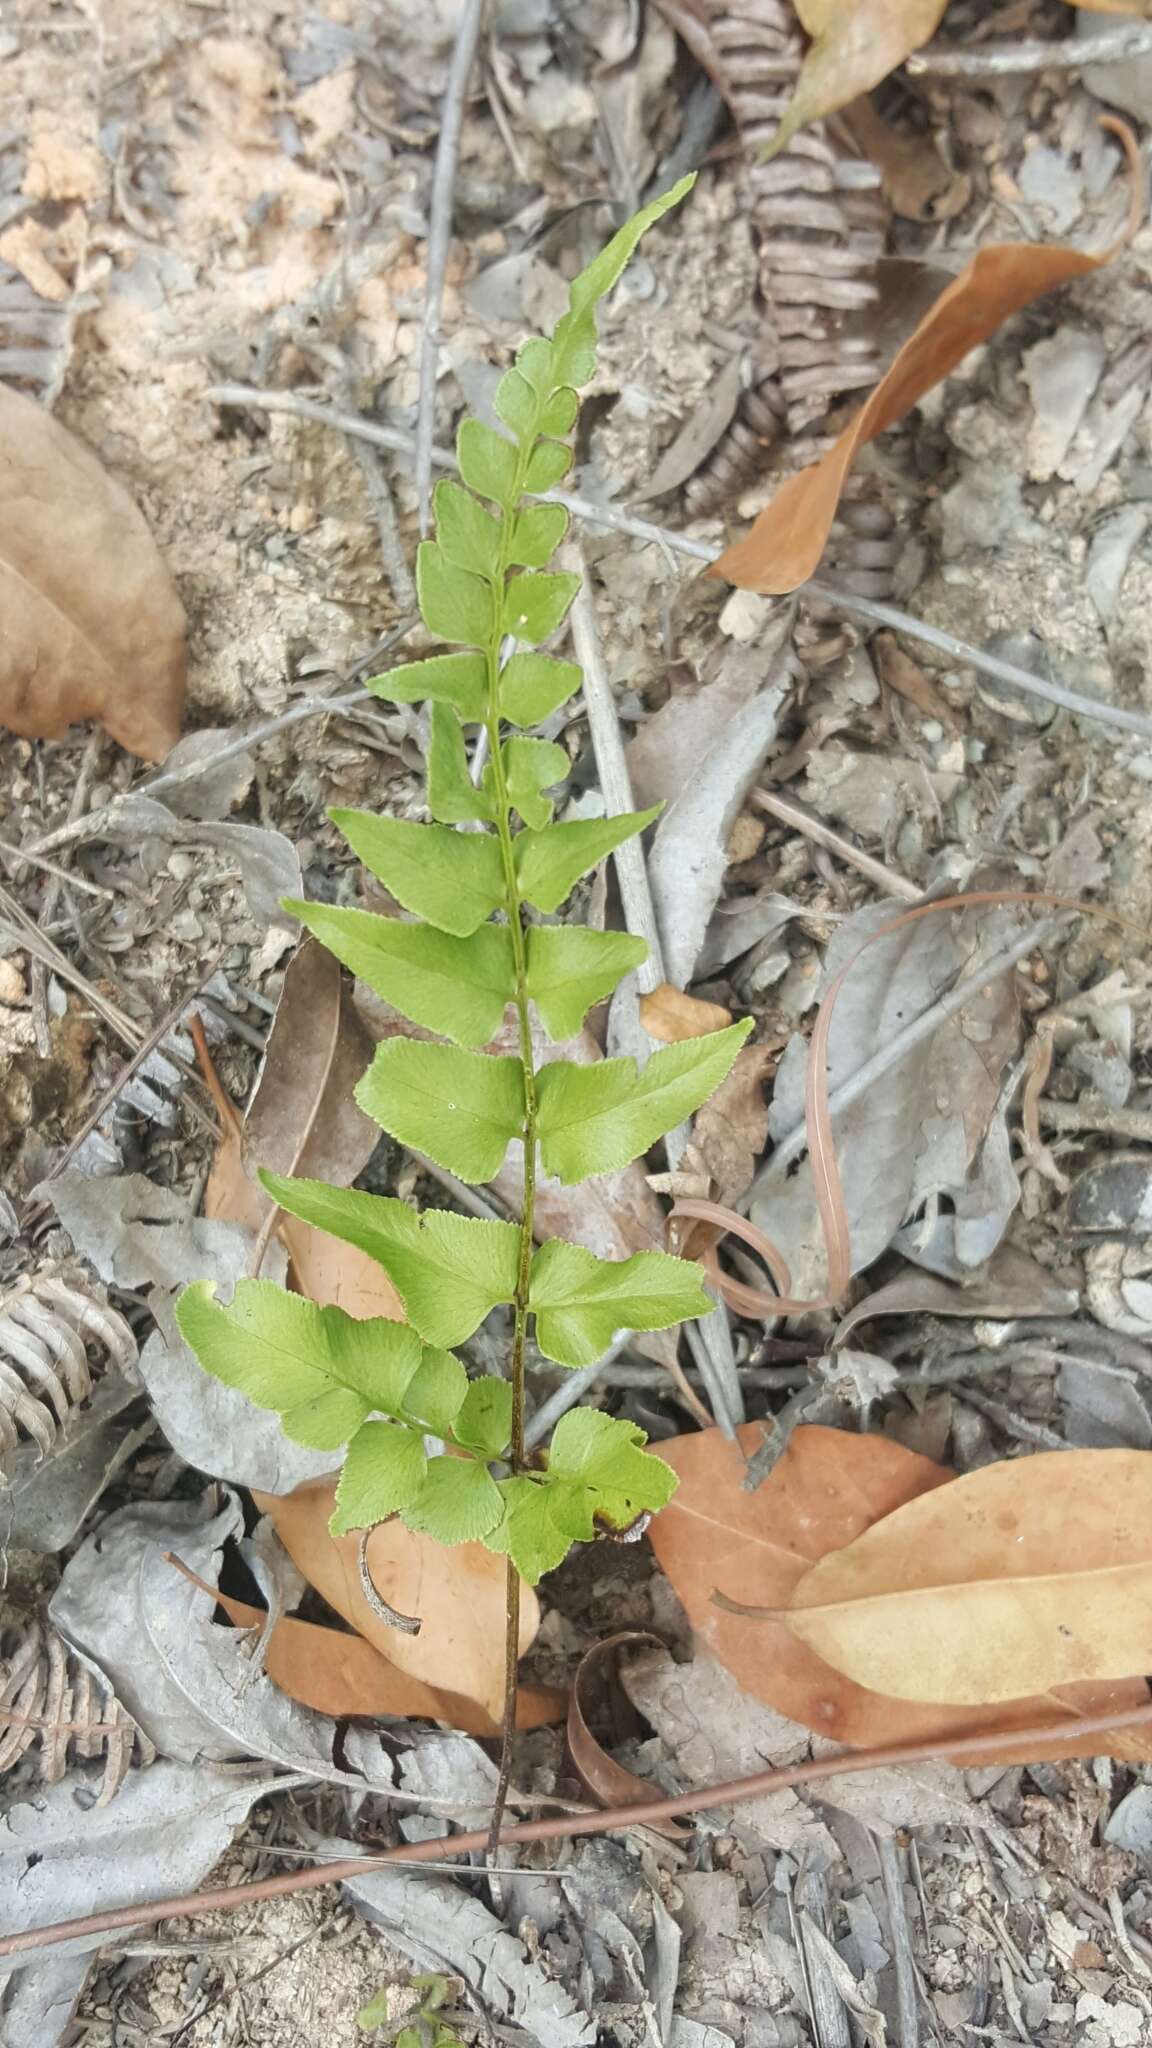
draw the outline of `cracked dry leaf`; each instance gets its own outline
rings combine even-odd
[[[1141,1679],[1152,1667],[1152,1452],[1117,1448],[1038,1454],[988,1465],[894,1511],[849,1544],[816,1563],[796,1584],[782,1618],[788,1631],[844,1675],[902,1700],[983,1707],[1071,1685]]]
[[[8,387],[0,386],[0,600],[5,622],[0,647],[0,724],[27,738],[59,738],[73,722],[98,721],[125,749],[150,762],[162,761],[178,738],[185,691],[185,616],[175,585],[139,509],[93,454],[42,407]]]
[[[997,1706],[927,1705],[876,1691],[837,1670],[791,1630],[785,1614],[804,1575],[910,1503],[926,1507],[950,1487],[948,1470],[878,1435],[857,1436],[817,1426],[799,1426],[770,1476],[755,1491],[744,1490],[746,1460],[762,1443],[762,1423],[742,1424],[734,1444],[713,1428],[652,1447],[680,1474],[680,1488],[649,1530],[654,1552],[688,1612],[699,1639],[749,1693],[816,1732],[854,1748],[932,1739],[946,1752],[948,1738],[987,1732],[989,1760],[997,1760],[996,1735],[1011,1729],[1138,1707],[1148,1699],[1143,1680],[1067,1685],[1042,1697],[1009,1697]],[[1152,1736],[1142,1728],[1054,1744],[1048,1755],[1105,1754],[1152,1760]],[[713,1601],[715,1591],[750,1607],[777,1611],[772,1619],[726,1611]],[[920,1656],[927,1647],[920,1632],[906,1639]]]
[[[982,248],[932,305],[859,412],[820,460],[786,480],[743,538],[726,550],[708,572],[741,588],[768,594],[792,592],[816,572],[827,542],[845,478],[860,448],[896,422],[934,386],[944,380],[970,351],[1031,300],[1110,261],[1115,249],[1097,255],[1062,245],[996,244]]]

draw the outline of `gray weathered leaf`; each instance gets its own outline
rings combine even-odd
[[[282,907],[282,897],[298,898],[304,892],[299,858],[291,842],[278,831],[236,821],[176,817],[167,805],[145,795],[130,794],[119,801],[101,836],[130,850],[149,837],[174,846],[211,846],[238,870],[252,916],[260,925],[289,925],[294,921]]]
[[[1078,1295],[1061,1286],[1049,1272],[1013,1245],[1002,1246],[985,1267],[964,1274],[961,1284],[953,1284],[931,1272],[910,1270],[859,1301],[838,1325],[834,1340],[836,1347],[846,1343],[853,1329],[877,1316],[924,1313],[950,1317],[1010,1319],[1016,1317],[1064,1316],[1076,1310]]]
[[[138,1441],[116,1419],[132,1401],[140,1399],[141,1386],[110,1368],[97,1383],[89,1400],[72,1412],[45,1454],[34,1443],[21,1443],[9,1457],[6,1472],[7,1485],[0,1495],[0,1547],[7,1545],[47,1553],[64,1548],[116,1470]]]
[[[393,1789],[393,1766],[376,1737],[359,1750],[362,1771],[346,1770],[336,1760],[337,1723],[296,1703],[247,1659],[239,1632],[213,1622],[214,1598],[189,1582],[164,1556],[171,1551],[211,1586],[217,1582],[224,1541],[242,1533],[243,1519],[237,1498],[228,1494],[221,1512],[210,1518],[211,1492],[198,1502],[142,1503],[110,1515],[70,1561],[48,1611],[66,1641],[96,1664],[163,1755],[191,1765],[257,1757],[295,1772],[359,1789]]]
[[[384,1930],[390,1941],[420,1969],[444,1972],[460,1977],[492,2019],[517,2028],[538,2048],[590,2048],[597,2035],[595,2022],[500,1923],[481,1902],[443,1878],[383,1869],[344,1882],[344,1888],[368,1920]],[[347,1855],[347,1843],[313,1837],[313,1848],[332,1857]]]
[[[78,1797],[75,1775],[38,1791],[33,1799],[10,1809],[0,1820],[0,1925],[7,1934],[108,1908],[186,1892],[196,1886],[225,1852],[255,1802],[298,1781],[259,1769],[247,1774],[161,1760],[145,1772],[132,1773],[109,1806],[85,1805]],[[64,2007],[79,1994],[86,1974],[85,1956],[108,1941],[105,1933],[76,1937],[53,1948],[46,1959],[18,1970],[5,1985],[0,2017],[0,2041],[10,2048],[50,2048],[59,2035],[46,2029],[59,2022]],[[20,2022],[36,2012],[45,2015],[44,2033],[18,2033]],[[0,1961],[0,1982],[13,1964]]]
[[[778,716],[788,688],[786,663],[779,653],[788,621],[784,614],[775,647],[759,650],[768,680],[758,694],[732,717],[659,823],[649,857],[648,872],[661,936],[665,974],[676,987],[685,988],[692,978],[728,866],[728,843],[733,825],[759,773],[776,732]]]
[[[215,1273],[219,1262],[226,1266],[235,1253],[236,1226],[194,1217],[187,1197],[175,1190],[161,1188],[140,1174],[94,1178],[70,1171],[45,1184],[44,1191],[76,1248],[90,1262],[105,1283],[133,1291],[157,1287],[167,1292]]]

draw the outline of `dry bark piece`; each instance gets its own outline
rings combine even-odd
[[[105,1807],[121,1787],[133,1761],[144,1767],[156,1759],[154,1746],[117,1699],[112,1687],[77,1658],[51,1626],[34,1618],[0,1637],[0,1777],[27,1751],[38,1744],[40,1777],[46,1785],[62,1781],[71,1760],[104,1756],[106,1765],[96,1805]]]
[[[1097,255],[1062,245],[1001,244],[984,247],[942,293],[899,352],[869,399],[821,460],[786,480],[746,536],[723,553],[709,572],[738,586],[769,594],[791,593],[815,573],[825,548],[845,478],[860,448],[900,419],[927,391],[947,377],[970,351],[1031,300],[1110,261],[1114,250]]]
[[[396,1518],[375,1527],[368,1538],[367,1558],[373,1584],[382,1599],[399,1612],[421,1618],[420,1634],[404,1635],[381,1621],[361,1590],[357,1536],[332,1537],[328,1525],[335,1501],[335,1478],[309,1482],[284,1497],[254,1493],[257,1505],[269,1516],[294,1563],[328,1603],[399,1670],[440,1690],[449,1686],[458,1696],[476,1701],[497,1725],[501,1714],[504,1685],[505,1560],[476,1542],[447,1548],[424,1534],[410,1531]],[[537,1596],[524,1584],[521,1589],[520,1654],[530,1648],[540,1624]]]
[[[0,723],[26,738],[58,738],[75,722],[97,720],[127,750],[150,762],[162,760],[178,738],[185,691],[185,616],[174,582],[136,505],[91,452],[31,399],[0,385],[0,599],[6,624],[0,650]]]
[[[1076,1683],[1133,1679],[1152,1669],[1152,1451],[1083,1449],[995,1463],[959,1479],[889,1515],[855,1541],[818,1562],[797,1584],[784,1619],[789,1630],[840,1671],[902,1699],[983,1706]]]
[[[87,1347],[103,1352],[106,1369],[129,1372],[137,1357],[136,1339],[125,1320],[77,1277],[48,1269],[22,1278],[0,1295],[0,1479],[22,1441],[35,1444],[42,1456],[49,1453],[74,1412],[92,1393],[93,1373]]]
[[[898,1700],[863,1686],[833,1669],[782,1622],[723,1611],[712,1599],[715,1591],[753,1607],[786,1608],[804,1574],[829,1553],[839,1551],[899,1508],[948,1486],[949,1471],[880,1436],[856,1436],[816,1426],[799,1426],[771,1475],[757,1490],[744,1491],[745,1460],[761,1445],[763,1424],[742,1425],[733,1444],[714,1429],[653,1446],[680,1474],[679,1490],[651,1527],[652,1546],[705,1645],[754,1696],[832,1740],[857,1748],[919,1740],[938,1741],[945,1752],[950,1738],[989,1733],[988,1758],[996,1759],[996,1734],[1017,1728],[1125,1709],[1147,1702],[1147,1687],[1139,1681],[1069,1686],[1042,1698],[1015,1698],[993,1707],[933,1706]],[[1107,1753],[1152,1759],[1152,1734],[1141,1729],[1063,1742],[1046,1753],[1056,1757]]]

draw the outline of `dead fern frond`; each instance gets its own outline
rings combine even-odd
[[[139,1355],[135,1337],[125,1319],[98,1296],[93,1283],[79,1274],[49,1268],[23,1277],[0,1295],[0,1482],[21,1443],[30,1442],[46,1455],[78,1406],[90,1396],[95,1378],[109,1368],[128,1373]]]
[[[120,1788],[133,1761],[143,1767],[155,1760],[155,1747],[122,1706],[106,1681],[92,1673],[68,1648],[50,1624],[34,1618],[0,1632],[0,1776],[12,1768],[29,1749],[38,1744],[39,1777],[46,1785],[61,1781],[71,1761],[105,1756],[105,1765],[97,1805],[106,1806]]]

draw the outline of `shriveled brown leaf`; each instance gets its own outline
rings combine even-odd
[[[287,1616],[277,1621],[265,1649],[264,1670],[279,1688],[300,1703],[332,1718],[391,1716],[434,1719],[481,1738],[497,1735],[500,1724],[475,1700],[402,1671],[364,1637]],[[524,1729],[562,1719],[567,1701],[563,1692],[525,1685],[518,1696],[518,1725]],[[217,1601],[236,1627],[259,1628],[266,1622],[266,1612],[215,1589]]]
[[[566,1737],[569,1752],[578,1777],[592,1798],[605,1807],[641,1804],[652,1796],[652,1786],[615,1761],[593,1734],[589,1722],[598,1694],[603,1692],[606,1683],[613,1683],[621,1650],[640,1646],[664,1648],[659,1638],[646,1631],[625,1630],[595,1643],[583,1656],[576,1672],[568,1705]],[[680,1822],[655,1822],[655,1831],[676,1839],[686,1831]],[[637,1720],[629,1707],[632,1724]]]
[[[372,1060],[374,1045],[360,1018],[337,959],[315,939],[306,936],[289,965],[256,1086],[244,1123],[244,1160],[253,1174],[258,1168],[349,1184],[363,1168],[379,1140],[379,1129],[354,1100],[353,1089]]]
[[[867,94],[843,107],[839,121],[860,150],[882,173],[884,196],[893,213],[914,221],[943,221],[961,212],[971,194],[971,179],[949,167],[930,136],[920,133],[903,133],[885,120]]]
[[[1052,1721],[1064,1709],[1070,1719],[1140,1705],[1148,1695],[1139,1681],[1070,1686],[1041,1698],[1016,1698],[994,1707],[930,1706],[896,1699],[865,1687],[832,1668],[782,1621],[724,1612],[712,1599],[715,1591],[753,1608],[786,1609],[803,1577],[822,1558],[843,1549],[896,1510],[949,1486],[949,1471],[879,1436],[857,1436],[814,1426],[797,1428],[775,1469],[758,1489],[744,1492],[745,1461],[760,1444],[762,1424],[743,1424],[735,1444],[713,1429],[652,1447],[680,1473],[680,1488],[649,1531],[653,1548],[705,1645],[753,1695],[823,1735],[856,1748],[881,1744],[989,1733],[989,1757],[995,1757],[997,1733]],[[1152,1737],[1125,1731],[1109,1742],[1098,1736],[1059,1744],[1052,1755],[1111,1753],[1152,1757]]]
[[[709,572],[740,587],[774,595],[794,591],[814,573],[823,554],[845,477],[859,449],[901,418],[925,393],[951,373],[967,353],[1031,300],[1110,261],[1114,249],[1098,255],[1060,245],[1001,244],[985,246],[943,292],[903,347],[866,403],[821,460],[786,480],[745,536],[722,554]]]
[[[732,1021],[730,1012],[722,1005],[696,998],[665,981],[654,990],[639,997],[640,1022],[649,1036],[669,1045],[724,1029]]]
[[[360,1585],[357,1536],[332,1537],[328,1525],[335,1501],[335,1478],[312,1481],[286,1496],[253,1495],[300,1571],[334,1608],[397,1669],[439,1690],[446,1688],[479,1704],[495,1723],[502,1710],[504,1675],[505,1560],[476,1542],[447,1547],[393,1519],[377,1526],[369,1535],[366,1559],[379,1598],[401,1613],[421,1619],[420,1634],[408,1635],[389,1627],[375,1612]],[[537,1596],[526,1585],[521,1588],[520,1654],[534,1641],[540,1623]]]
[[[746,1046],[739,1052],[729,1075],[697,1114],[693,1129],[693,1146],[707,1168],[716,1201],[732,1205],[747,1188],[767,1141],[770,1111],[765,1096],[765,1082],[775,1070],[781,1051],[780,1041]]]
[[[795,0],[795,12],[813,40],[801,68],[794,95],[769,152],[775,155],[803,125],[833,113],[877,85],[932,36],[944,14],[947,0]]]
[[[878,672],[883,683],[911,704],[924,716],[938,721],[951,731],[961,730],[962,720],[931,682],[920,665],[902,649],[892,633],[883,632],[876,635],[872,644]]]
[[[806,1573],[794,1589],[784,1620],[789,1631],[833,1667],[874,1690],[904,1699],[984,1707],[1068,1686],[1137,1679],[1152,1669],[1152,1451],[1082,1449],[993,1463],[897,1510]]]
[[[73,722],[98,721],[125,749],[148,761],[161,761],[178,739],[185,691],[185,616],[173,579],[136,504],[89,450],[41,406],[6,386],[0,386],[0,605],[5,623],[0,641],[0,724],[27,738],[58,738]]]

